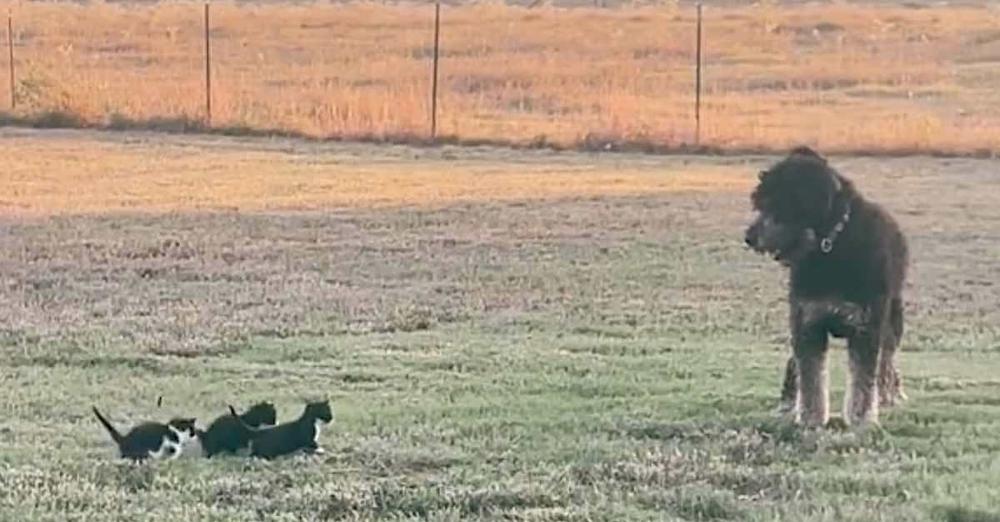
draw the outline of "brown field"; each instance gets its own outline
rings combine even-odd
[[[996,7],[913,7],[843,4],[788,6],[767,2],[751,7],[709,7],[705,14],[705,83],[702,143],[728,149],[774,149],[805,141],[827,151],[988,153],[1000,150],[1000,13]],[[533,9],[491,3],[443,8],[440,114],[440,134],[455,141],[488,141],[557,146],[671,148],[693,143],[693,103],[694,10],[685,6],[563,9],[544,5]],[[213,3],[213,128],[275,130],[316,137],[412,140],[426,135],[428,128],[433,9],[428,5],[326,4],[300,5],[244,5]],[[197,127],[204,115],[202,5],[187,3],[137,5],[9,3],[14,17],[18,108],[5,119],[37,120],[67,124],[107,126]],[[10,94],[4,80],[0,100]]]
[[[391,149],[377,152],[370,146],[340,146],[332,153],[320,146],[312,158],[299,156],[311,152],[302,142],[282,141],[270,145],[257,139],[205,138],[193,141],[151,133],[129,137],[74,132],[26,131],[0,132],[0,156],[18,159],[9,163],[0,181],[0,215],[25,216],[134,212],[257,211],[387,208],[437,208],[453,204],[605,197],[678,192],[728,192],[749,190],[753,179],[741,168],[709,161],[665,176],[660,163],[631,161],[627,168],[612,159],[597,160],[565,153],[530,153],[483,160],[454,149]],[[80,147],[80,138],[91,139],[86,147]]]

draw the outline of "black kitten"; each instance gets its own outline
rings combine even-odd
[[[257,429],[240,422],[250,440],[250,452],[252,456],[268,459],[290,454],[302,450],[318,453],[322,452],[318,445],[318,440],[321,426],[333,421],[333,413],[327,400],[308,403],[300,417],[294,421],[267,428]],[[230,412],[239,419],[234,408],[230,405]]]
[[[249,447],[251,437],[244,425],[255,429],[266,426],[273,426],[276,422],[276,410],[273,404],[269,402],[262,402],[253,406],[240,416],[234,417],[235,413],[221,416],[211,423],[207,430],[197,432],[202,448],[203,455],[209,458],[219,453],[227,453],[234,454],[241,450]]]
[[[118,447],[120,457],[134,460],[157,459],[175,459],[181,455],[184,445],[196,436],[195,418],[174,418],[165,424],[154,422],[142,422],[123,435],[93,406],[93,412],[101,423],[107,430]]]

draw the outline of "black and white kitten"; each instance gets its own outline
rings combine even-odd
[[[156,422],[144,422],[137,425],[123,435],[99,412],[97,408],[93,407],[93,412],[101,423],[106,429],[118,447],[120,457],[134,460],[157,459],[174,459],[180,456],[185,445],[196,436],[195,418],[173,418],[165,424]]]
[[[254,428],[241,421],[241,424],[250,440],[250,452],[252,456],[270,459],[304,450],[308,452],[319,453],[323,452],[318,443],[321,426],[333,421],[333,413],[327,400],[308,403],[300,417],[293,421],[266,428]],[[230,406],[230,410],[234,417],[239,418],[234,408]]]
[[[199,430],[197,434],[201,445],[203,455],[210,458],[215,455],[221,453],[235,454],[241,450],[250,448],[251,435],[243,425],[254,429],[276,425],[276,408],[271,402],[262,402],[254,405],[241,415],[235,416],[235,412],[221,416],[214,420],[206,431]]]

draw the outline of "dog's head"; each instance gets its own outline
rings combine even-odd
[[[756,217],[746,230],[745,243],[756,252],[772,255],[776,260],[787,266],[793,265],[817,249],[819,244],[817,231],[826,229],[833,220],[835,200],[846,182],[827,163],[823,157],[807,147],[799,147],[792,150],[788,156],[760,174],[759,184],[751,195],[751,200]]]

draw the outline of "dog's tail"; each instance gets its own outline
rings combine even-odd
[[[904,332],[903,305],[901,298],[895,298],[891,300],[890,317],[890,322],[897,345],[900,341]]]
[[[123,438],[123,437],[118,431],[99,411],[94,405],[92,409],[95,415],[100,422],[106,429],[116,444],[120,444]]]

